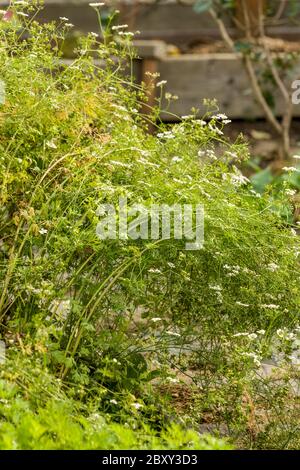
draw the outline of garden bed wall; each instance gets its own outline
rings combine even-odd
[[[159,62],[158,69],[163,80],[167,80],[166,89],[180,98],[170,105],[170,112],[180,116],[189,114],[192,107],[200,109],[200,115],[204,113],[203,98],[217,99],[221,111],[228,115],[231,119],[253,119],[265,117],[253,94],[250,82],[241,59],[237,59],[235,55],[230,53],[218,53],[214,54],[192,54],[173,57],[166,57]],[[281,115],[284,105],[279,96],[275,97],[277,115]],[[300,60],[294,68],[291,74],[295,79],[300,77]],[[300,116],[300,105],[294,105],[294,116]],[[176,120],[175,116],[164,113],[163,119]]]
[[[147,81],[145,73],[148,70],[160,72],[160,80],[167,80],[165,90],[180,98],[172,102],[167,112],[162,113],[162,119],[168,121],[176,121],[180,117],[190,114],[192,108],[198,109],[201,117],[205,112],[204,99],[216,99],[222,112],[232,119],[250,119],[265,118],[264,113],[256,102],[248,76],[243,66],[242,59],[231,53],[189,54],[174,56],[168,56],[166,46],[162,41],[135,41],[136,48],[141,59],[137,61],[136,68],[137,79]],[[278,116],[282,115],[284,105],[280,96],[275,96],[276,107],[275,112]],[[300,59],[290,73],[290,80],[300,78]],[[294,105],[294,116],[300,117],[300,105]],[[160,94],[160,90],[156,88],[156,94]],[[163,102],[165,109],[168,102]]]

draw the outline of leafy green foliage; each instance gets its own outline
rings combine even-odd
[[[26,17],[13,22],[0,22],[0,58],[1,80],[5,83],[6,99],[0,106],[1,241],[0,252],[0,277],[2,290],[0,301],[1,334],[8,345],[9,368],[5,365],[2,387],[6,406],[0,422],[2,448],[153,448],[214,448],[227,447],[226,443],[186,430],[187,422],[197,427],[207,411],[237,430],[236,435],[246,432],[249,412],[244,405],[245,393],[254,393],[253,376],[263,358],[272,356],[277,346],[277,329],[296,327],[299,309],[299,241],[294,232],[293,222],[282,218],[282,200],[257,193],[237,167],[248,157],[247,148],[240,138],[232,145],[224,138],[223,129],[229,119],[208,109],[203,121],[190,116],[174,126],[160,125],[156,136],[147,134],[147,119],[139,111],[146,98],[142,88],[124,79],[124,59],[131,57],[130,36],[118,35],[101,44],[93,34],[81,39],[77,55],[69,65],[62,64],[59,46],[63,41],[67,26],[42,25]],[[99,203],[118,205],[119,196],[126,196],[130,204],[203,204],[205,208],[205,246],[199,251],[185,251],[185,240],[99,240],[96,234]],[[191,367],[198,396],[197,412],[179,418],[159,388],[177,381],[176,371],[189,374]],[[284,202],[284,207],[290,211],[290,202]]]
[[[226,442],[207,435],[201,436],[191,430],[184,430],[174,423],[167,426],[160,434],[156,433],[147,425],[140,426],[137,422],[132,428],[128,425],[110,422],[109,415],[99,414],[93,405],[77,402],[66,395],[59,380],[53,380],[53,376],[44,368],[41,361],[37,357],[25,358],[18,357],[16,363],[8,361],[5,368],[0,374],[0,450],[17,449],[57,449],[77,449],[169,449],[221,449],[225,450],[231,448]]]

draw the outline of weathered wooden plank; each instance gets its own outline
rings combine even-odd
[[[176,4],[176,2],[162,4],[151,0],[143,1],[132,0],[129,4],[127,0],[104,0],[108,5],[112,5],[122,10],[118,22],[128,24],[131,31],[140,30],[140,39],[161,39],[177,45],[185,45],[197,41],[215,39],[220,37],[218,29],[208,13],[198,14],[194,12],[192,5],[193,1],[185,0],[186,4]],[[75,24],[75,28],[83,32],[98,31],[98,21],[94,11],[88,6],[89,0],[45,0],[45,7],[38,17],[45,21],[56,20],[61,16],[68,17],[71,23]],[[266,28],[267,34],[271,36],[282,37],[293,40],[300,39],[300,29],[295,22],[295,26],[279,25]],[[234,37],[239,35],[238,31],[227,21],[230,34]],[[0,0],[0,4],[2,8],[9,5],[9,0]]]
[[[164,41],[156,40],[135,40],[134,42],[135,48],[139,57],[146,59],[156,59],[160,60],[166,57],[166,44]]]

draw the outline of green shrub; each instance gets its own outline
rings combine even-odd
[[[67,396],[88,404],[102,387],[110,393],[100,402],[119,424],[104,429],[103,446],[151,446],[149,439],[138,445],[134,432],[124,435],[124,421],[112,402],[114,395],[124,403],[131,396],[143,407],[142,420],[147,429],[165,428],[155,407],[150,384],[168,380],[177,367],[184,371],[193,366],[198,371],[193,380],[204,389],[199,413],[201,417],[207,408],[215,410],[220,419],[244,429],[249,415],[243,405],[244,395],[261,360],[274,350],[273,338],[279,328],[294,328],[298,322],[299,302],[299,242],[294,230],[282,215],[282,203],[289,214],[292,205],[280,198],[257,194],[238,169],[239,163],[249,155],[241,137],[233,144],[226,142],[222,130],[228,119],[208,109],[205,122],[190,117],[171,127],[160,125],[156,136],[147,134],[147,117],[138,112],[145,97],[142,88],[124,79],[123,62],[128,52],[130,37],[122,35],[102,45],[91,33],[81,41],[77,55],[68,66],[61,62],[60,48],[66,28],[20,18],[10,22],[0,22],[0,56],[1,78],[5,85],[6,99],[0,107],[1,236],[1,285],[0,314],[5,339],[9,332],[24,340],[26,347],[40,354],[44,365],[57,377],[70,384]],[[100,240],[96,234],[98,219],[96,211],[100,203],[117,204],[120,196],[127,197],[130,204],[203,204],[205,209],[205,245],[200,251],[185,251],[185,240],[164,240],[157,243],[146,240]],[[57,446],[98,447],[99,440],[87,426],[86,417],[79,423],[69,415],[69,404],[60,405],[51,400],[31,418],[25,409],[19,421],[1,423],[5,432],[1,445],[6,448],[17,442],[18,448],[54,446],[50,430],[52,415],[60,415],[68,430]],[[165,440],[182,446],[182,432],[173,427]],[[194,446],[214,446],[214,441],[207,438]],[[27,435],[28,420],[33,422]],[[107,437],[107,429],[116,437]]]

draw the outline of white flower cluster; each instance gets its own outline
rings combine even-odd
[[[227,264],[223,265],[224,270],[225,270],[228,272],[224,275],[227,277],[234,277],[240,274],[241,270],[241,267],[237,265],[231,266]]]
[[[238,171],[235,173],[230,175],[230,178],[233,185],[237,186],[241,186],[246,184],[250,182],[250,180],[240,172]]]
[[[249,358],[253,360],[254,364],[258,367],[262,366],[261,365],[261,360],[262,360],[261,356],[257,354],[254,352],[243,352],[242,355]]]
[[[157,82],[156,86],[158,87],[162,87],[167,84],[167,81],[166,80],[162,80],[158,82]]]
[[[199,150],[198,153],[198,157],[203,158],[208,158],[212,160],[217,160],[217,158],[215,154],[214,150],[210,149],[207,149],[203,150]]]
[[[214,116],[213,114],[212,119],[215,119],[222,122],[223,124],[227,124],[232,122],[225,114],[221,113],[215,115]]]
[[[285,328],[283,329],[278,329],[276,332],[277,336],[281,339],[289,341],[293,341],[296,340],[297,336],[295,333],[289,331]]]
[[[274,272],[278,270],[279,268],[279,266],[277,264],[273,263],[269,263],[266,268],[268,270],[272,272]]]
[[[105,3],[101,2],[99,3],[89,3],[89,6],[93,8],[102,7],[100,6],[105,6]]]
[[[29,15],[23,12],[16,12],[19,16],[26,17],[30,16]]]
[[[260,304],[261,308],[274,310],[277,310],[281,307],[279,305],[275,304],[261,304],[261,306]]]
[[[238,154],[235,152],[227,151],[226,150],[224,154],[229,157],[236,160],[237,158],[238,160]]]
[[[128,25],[126,24],[122,25],[118,25],[112,26],[111,30],[112,29],[114,31],[116,31],[128,28]]]
[[[300,170],[298,168],[294,167],[283,167],[282,170],[289,172],[300,172]]]
[[[214,291],[218,302],[221,303],[223,302],[222,288],[220,285],[216,284],[209,284],[209,289],[213,290]]]
[[[173,132],[171,131],[164,131],[166,132],[158,133],[157,136],[158,138],[171,139],[175,138],[175,136]]]
[[[297,193],[297,191],[292,189],[286,189],[285,192],[287,195],[292,197],[293,196]]]
[[[174,156],[171,161],[175,163],[181,162],[182,160],[182,158],[178,156]]]
[[[119,36],[128,37],[126,38],[134,37],[135,34],[132,32],[126,31],[128,32],[122,31],[118,31]]]

